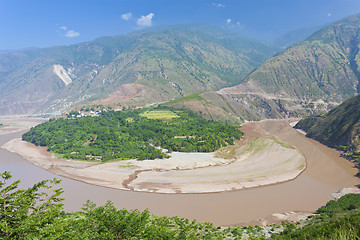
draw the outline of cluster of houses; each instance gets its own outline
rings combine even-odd
[[[78,112],[74,111],[69,113],[67,116],[68,119],[74,119],[87,116],[92,116],[92,117],[96,116],[100,116],[102,112],[106,112],[108,110],[104,109],[103,110],[99,110],[95,111],[94,110],[82,111],[81,110]]]

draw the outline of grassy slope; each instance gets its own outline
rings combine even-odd
[[[199,115],[208,120],[221,121],[225,122],[227,121],[233,123],[239,123],[239,119],[229,111],[226,109],[222,108],[204,98],[202,93],[198,93],[164,103],[163,105],[176,108],[180,108],[189,110]]]
[[[354,88],[359,82],[358,76],[359,52],[358,52],[360,41],[359,31],[360,27],[360,15],[355,15],[330,25],[313,34],[310,38],[278,54],[274,57],[268,60],[248,77],[248,82],[256,85],[268,93],[273,94],[281,94],[290,98],[318,99],[322,98],[334,101],[340,102],[356,93],[356,88]]]
[[[358,95],[346,101],[328,113],[321,115],[309,116],[300,121],[295,127],[305,130],[307,132],[307,136],[313,138],[331,146],[336,147],[344,151],[344,156],[360,161],[360,95]]]
[[[360,15],[355,15],[332,24],[321,29],[306,40],[287,49],[268,60],[249,75],[244,82],[236,86],[215,92],[209,92],[201,94],[204,99],[226,112],[241,119],[254,120],[268,118],[297,117],[312,114],[327,112],[346,99],[354,95],[359,91],[360,67],[360,55],[359,51],[360,41]],[[191,105],[186,107],[191,109]]]
[[[346,101],[334,109],[327,113],[322,115],[309,116],[300,121],[295,127],[302,129],[307,132],[307,136],[311,137],[334,146],[345,145],[353,145],[357,148],[359,146],[360,124],[360,94]]]

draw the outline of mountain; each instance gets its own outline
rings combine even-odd
[[[282,49],[285,49],[296,43],[300,42],[305,40],[317,31],[321,29],[323,27],[316,26],[314,27],[303,28],[291,31],[279,37],[272,41],[272,43]]]
[[[0,54],[0,111],[0,115],[19,114],[59,114],[78,104],[94,104],[109,105],[115,108],[134,106],[141,106],[161,102],[202,91],[217,90],[221,88],[238,84],[253,70],[274,53],[273,48],[261,42],[212,26],[200,24],[171,26],[150,29],[117,36],[104,37],[88,42],[67,46],[61,46]]]
[[[309,116],[299,121],[295,127],[303,130],[307,132],[307,136],[334,147],[346,146],[341,149],[344,150],[348,150],[348,155],[356,156],[360,159],[360,95],[358,95],[346,101],[326,114]]]
[[[325,112],[333,108],[360,91],[360,55],[359,51],[360,41],[360,14],[336,22],[319,30],[304,41],[297,44],[277,54],[266,61],[249,75],[242,83],[233,87],[225,88],[215,92],[209,92],[198,95],[208,102],[208,106],[212,109],[217,109],[222,115],[226,112],[234,117],[249,120],[254,120],[266,118],[273,118],[296,117]]]
[[[352,96],[358,92],[360,72],[359,64],[360,64],[359,46],[360,42],[360,15],[356,15],[330,25],[322,29],[304,41],[268,60],[248,77],[247,83],[252,86],[260,88],[269,94],[282,96],[295,99],[320,99],[341,102],[345,99]]]

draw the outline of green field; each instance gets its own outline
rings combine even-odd
[[[180,117],[177,114],[169,110],[150,110],[152,111],[147,111],[141,114],[140,115],[140,116],[145,117],[149,119],[169,120],[175,118]]]

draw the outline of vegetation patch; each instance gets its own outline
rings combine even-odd
[[[180,98],[178,98],[174,100],[172,100],[166,103],[166,105],[170,105],[175,103],[179,103],[181,102],[194,100],[202,102],[209,104],[212,104],[204,98],[199,95],[202,93],[196,93],[191,95],[190,95]]]
[[[167,120],[179,117],[175,112],[168,110],[150,110],[152,111],[147,111],[140,114],[140,116],[145,117],[149,119],[156,119],[163,120]]]
[[[240,148],[238,147],[228,147],[224,148],[217,152],[215,156],[219,158],[229,159],[233,159],[235,156],[235,152],[236,148]]]
[[[256,153],[257,152],[264,150],[271,142],[265,138],[256,138],[256,139],[250,142],[249,143],[249,150]]]
[[[285,148],[292,149],[294,149],[294,147],[290,146],[285,143],[278,140],[272,137],[271,138],[271,139],[281,146]]]
[[[348,194],[335,201],[333,200],[328,202],[325,207],[322,207],[317,210],[318,215],[314,216],[306,222],[302,224],[303,226],[290,223],[284,223],[284,229],[281,233],[273,235],[271,239],[338,239],[360,239],[360,194]]]
[[[289,149],[294,149],[294,148],[272,137],[266,137],[262,138],[257,138],[245,143],[242,145],[232,146],[228,146],[220,150],[216,153],[216,157],[227,159],[232,159],[236,157],[237,155],[242,154],[248,152],[256,153],[261,151],[274,144],[278,144],[282,147]]]
[[[122,164],[118,166],[122,168],[127,168],[132,166],[132,164],[128,163],[126,164]]]
[[[125,120],[130,123],[134,122],[134,119],[130,117]]]
[[[208,121],[189,111],[180,110],[176,111],[174,109],[161,107],[153,109],[118,111],[106,111],[95,117],[87,116],[74,118],[72,115],[67,118],[51,119],[47,122],[39,125],[33,128],[28,132],[23,135],[23,139],[36,145],[47,147],[49,151],[57,154],[61,154],[64,158],[81,160],[96,161],[100,161],[136,159],[142,160],[169,157],[161,148],[171,151],[190,152],[211,152],[228,145],[232,145],[236,139],[240,139],[243,133],[239,130],[240,126],[220,122]]]
[[[83,206],[80,211],[68,213],[63,212],[63,199],[59,197],[63,191],[59,188],[51,191],[55,184],[60,182],[55,179],[51,181],[47,180],[38,183],[27,189],[17,189],[20,181],[16,181],[10,184],[11,176],[9,172],[0,173],[0,211],[1,215],[0,222],[0,239],[241,239],[243,235],[251,239],[263,239],[263,234],[258,227],[254,228],[250,227],[220,227],[207,222],[201,223],[195,220],[190,220],[177,217],[161,217],[151,214],[148,210],[142,211],[136,210],[116,209],[110,201],[102,206],[97,206],[92,202],[88,200]]]

